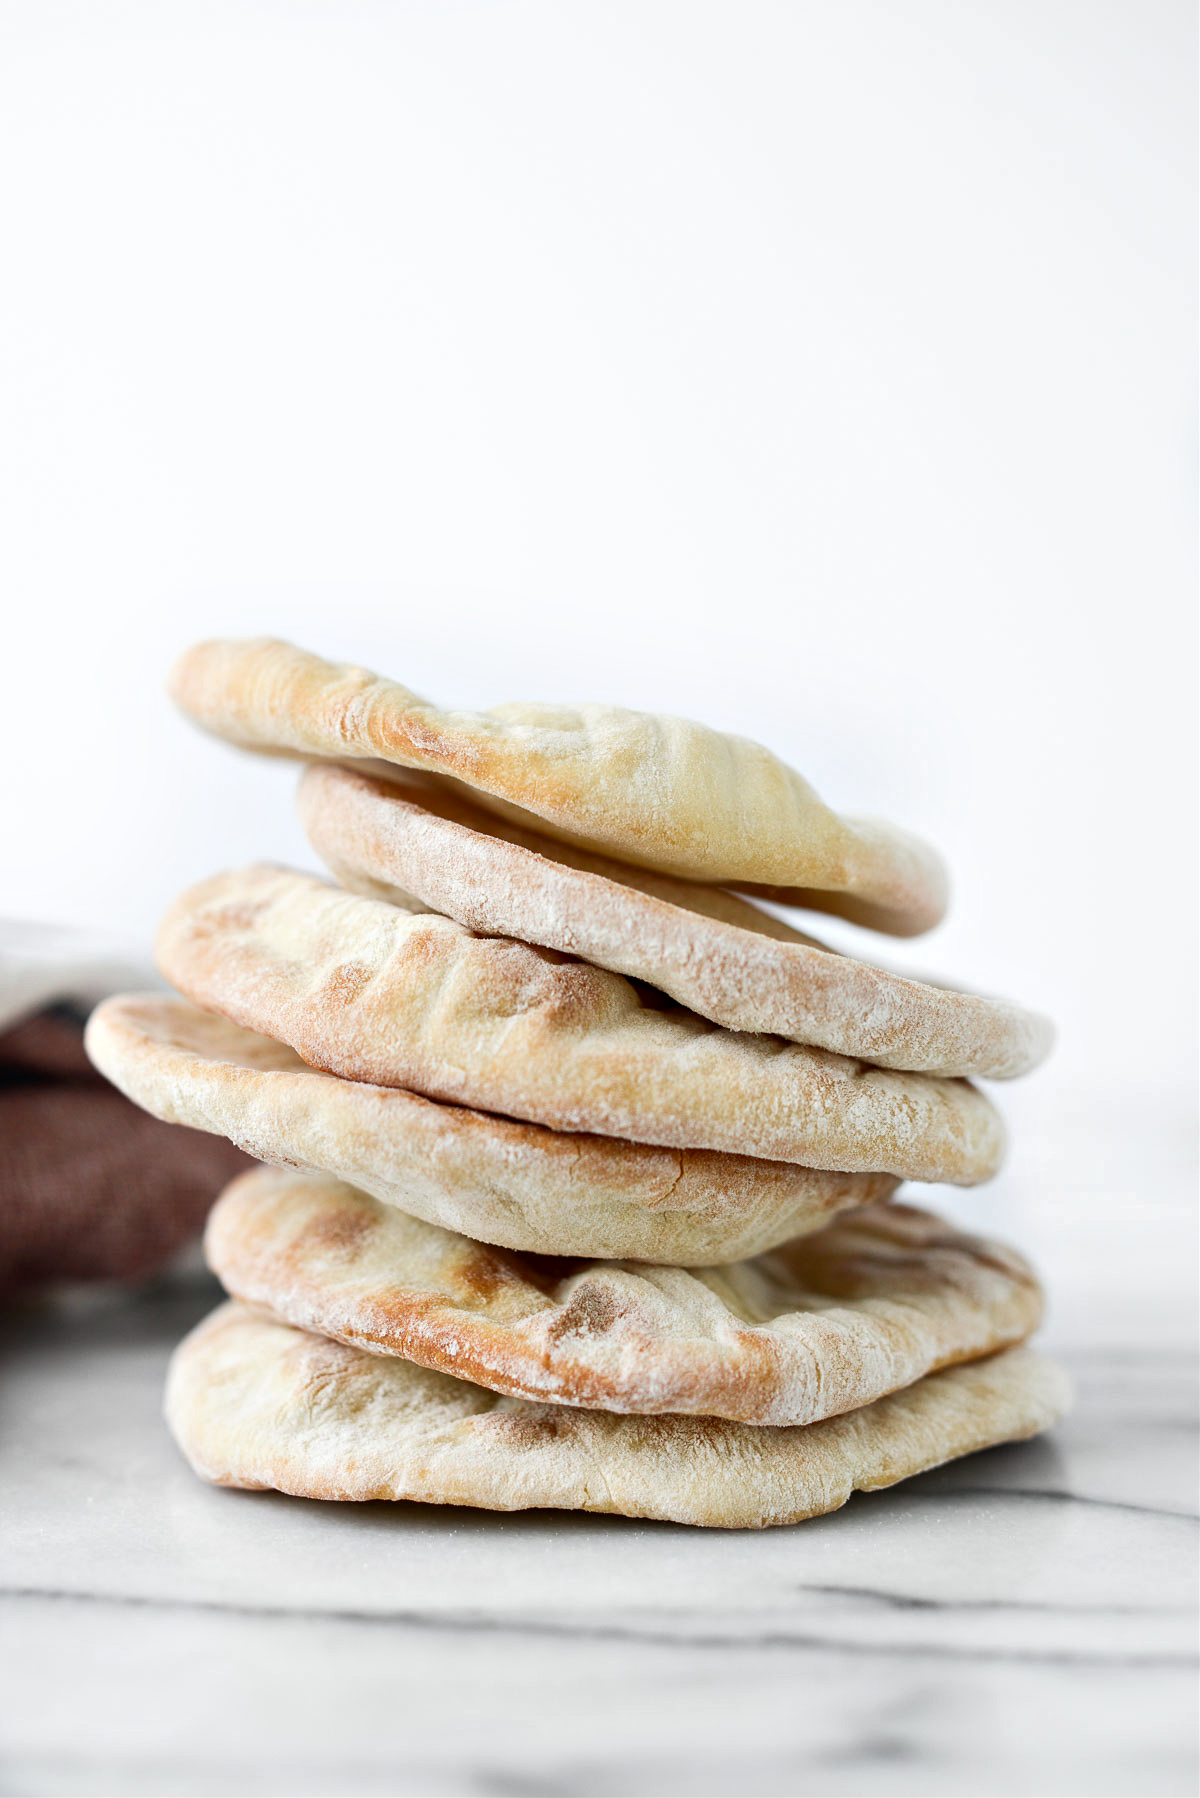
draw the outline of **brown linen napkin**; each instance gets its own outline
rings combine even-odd
[[[225,1182],[253,1163],[224,1139],[166,1123],[144,1114],[92,1069],[83,1050],[83,1024],[66,1011],[50,1009],[28,1018],[0,1035],[0,1291],[27,1288],[55,1281],[109,1279],[134,1282],[154,1274],[201,1226],[208,1209]]]

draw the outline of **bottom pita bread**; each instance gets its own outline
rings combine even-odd
[[[207,1319],[177,1348],[168,1377],[167,1417],[175,1438],[196,1472],[218,1484],[331,1500],[414,1500],[504,1510],[535,1508],[576,1509],[719,1527],[757,1527],[794,1522],[839,1508],[855,1490],[877,1490],[977,1449],[1035,1434],[1060,1418],[1070,1400],[1067,1379],[1053,1364],[1022,1348],[940,1372],[862,1409],[807,1427],[773,1428],[702,1418],[620,1416],[508,1398],[399,1359],[377,1356],[292,1328],[232,1300]]]

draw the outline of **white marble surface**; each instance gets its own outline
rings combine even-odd
[[[1050,1438],[980,1455],[796,1528],[742,1535],[556,1514],[505,1516],[409,1506],[339,1507],[203,1488],[180,1462],[160,1422],[161,1379],[169,1347],[214,1298],[199,1279],[178,1279],[136,1299],[97,1296],[14,1310],[5,1324],[1,1446],[5,1499],[0,1790],[8,1793],[587,1794],[1175,1794],[1195,1791],[1194,1207],[1180,1117],[1136,1132],[1113,1131],[1111,1107],[1064,1105],[1022,1100],[1027,1149],[988,1195],[937,1195],[961,1217],[975,1216],[1035,1249],[1059,1298],[1046,1338],[1078,1378],[1078,1408]]]

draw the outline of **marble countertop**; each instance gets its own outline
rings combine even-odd
[[[1059,1298],[1045,1340],[1078,1380],[1077,1409],[1049,1438],[973,1457],[795,1528],[740,1535],[563,1514],[501,1515],[413,1506],[337,1506],[207,1489],[181,1463],[160,1421],[162,1373],[172,1344],[215,1300],[205,1277],[183,1274],[140,1296],[77,1295],[12,1311],[3,1327],[3,1705],[0,1709],[0,1791],[24,1794],[1041,1794],[1175,1794],[1195,1791],[1194,1206],[1184,1117],[1122,1142],[1102,1106],[1030,1109],[1028,1149],[986,1195],[936,1195],[939,1206],[1029,1247]]]

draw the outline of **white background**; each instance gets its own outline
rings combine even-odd
[[[4,273],[0,287],[5,913],[97,926],[143,944],[164,901],[186,881],[254,857],[310,861],[290,811],[291,769],[241,759],[176,719],[161,693],[172,655],[198,635],[271,632],[377,667],[443,702],[595,698],[684,713],[766,740],[840,808],[889,816],[935,840],[956,872],[952,918],[922,943],[883,946],[895,964],[932,969],[1052,1010],[1063,1031],[1041,1105],[1087,1090],[1133,1119],[1191,1085],[1193,534],[1192,8],[1182,0],[881,0],[581,3],[81,4],[12,0],[0,8],[0,155]]]

